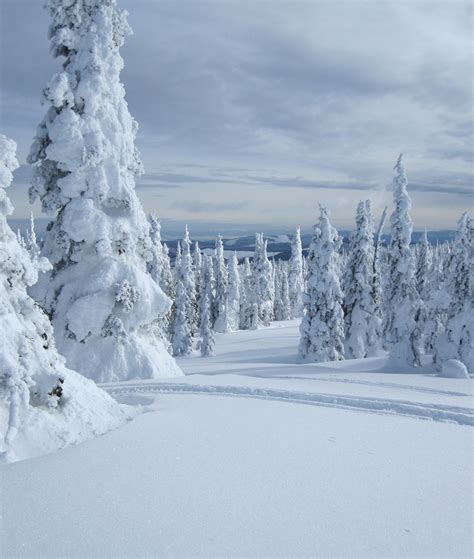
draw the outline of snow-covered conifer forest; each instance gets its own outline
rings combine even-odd
[[[262,225],[241,251],[236,235],[193,235],[193,225],[183,223],[181,238],[169,235],[159,203],[173,185],[162,190],[153,209],[142,200],[138,182],[145,171],[138,148],[146,142],[127,104],[121,50],[131,32],[126,13],[116,0],[46,0],[54,73],[43,76],[42,115],[26,147],[0,133],[0,475],[3,504],[1,557],[340,557],[469,557],[473,552],[473,506],[474,248],[472,195],[446,239],[435,243],[427,230],[415,239],[419,183],[410,184],[412,153],[394,153],[384,172],[390,182],[382,205],[379,192],[360,196],[351,209],[349,232],[340,227],[339,201],[322,201],[316,188],[303,189],[314,218],[312,230],[287,211],[288,236],[266,234]],[[14,232],[12,193],[22,209],[24,201],[14,190],[20,152],[30,170],[29,201],[34,209],[27,227]],[[173,101],[153,97],[160,111],[173,111]],[[49,225],[39,233],[38,221],[46,216]],[[161,71],[158,59],[149,72]]]

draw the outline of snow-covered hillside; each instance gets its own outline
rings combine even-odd
[[[273,323],[270,328],[216,335],[215,358],[188,357],[177,360],[187,377],[157,381],[134,381],[103,385],[118,401],[141,406],[145,412],[123,427],[94,440],[43,457],[2,466],[1,477],[4,506],[1,538],[4,557],[236,556],[463,557],[472,556],[472,481],[473,421],[472,379],[438,378],[432,365],[395,372],[383,357],[326,364],[297,364],[298,321]]]

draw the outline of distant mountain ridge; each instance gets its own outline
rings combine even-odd
[[[246,235],[242,236],[223,236],[223,244],[227,255],[234,251],[238,253],[239,259],[252,255],[255,248],[255,235]],[[268,250],[269,256],[279,259],[288,260],[291,254],[291,243],[292,235],[284,234],[264,234],[264,238],[268,241]],[[431,244],[441,243],[452,239],[455,232],[451,230],[428,231],[428,239]],[[23,233],[30,227],[29,219],[12,218],[8,220],[13,230],[19,230]],[[215,243],[215,237],[209,235],[209,238],[201,238],[197,239],[201,248],[206,252],[214,249]],[[163,226],[163,237],[170,250],[170,256],[174,258],[177,245],[180,239],[166,239],[166,222]],[[37,235],[40,239],[44,235],[47,223],[51,220],[45,218],[36,218],[35,223]],[[313,233],[305,232],[301,234],[303,251],[307,251]],[[340,230],[339,234],[343,237],[344,243],[347,243],[351,232],[350,230]],[[415,231],[412,235],[412,244],[417,243],[423,232]],[[389,241],[390,235],[383,235],[382,239],[385,244]],[[190,233],[192,239],[192,227]]]

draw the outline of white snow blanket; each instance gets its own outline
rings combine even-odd
[[[185,378],[116,383],[103,386],[121,402],[138,405],[148,412],[105,436],[40,458],[3,466],[0,472],[5,505],[2,526],[3,555],[22,557],[58,556],[79,557],[194,557],[468,557],[472,555],[472,423],[473,419],[472,380],[439,378],[432,365],[400,371],[390,370],[384,358],[325,364],[297,364],[298,322],[274,323],[271,328],[216,335],[216,357],[179,359]]]

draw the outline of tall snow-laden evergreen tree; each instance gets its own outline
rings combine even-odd
[[[374,234],[369,200],[358,204],[356,218],[356,228],[351,234],[344,280],[345,342],[346,357],[353,358],[363,358],[374,354],[380,349],[381,333],[381,318],[377,295],[374,289],[374,260],[375,256],[374,241]]]
[[[228,272],[224,256],[224,250],[222,238],[219,234],[215,247],[215,286],[216,292],[215,299],[214,322],[214,328],[216,332],[224,332],[227,330],[226,319],[226,306],[228,282]]]
[[[382,285],[383,281],[382,274],[382,260],[383,256],[382,235],[386,222],[388,212],[388,208],[386,205],[381,216],[375,237],[374,244],[373,278],[373,298],[379,309],[380,317],[382,321],[382,327],[383,325],[383,292]]]
[[[187,314],[188,302],[186,288],[182,280],[179,278],[176,290],[176,304],[175,319],[173,327],[172,342],[173,356],[182,356],[189,355],[192,351],[194,347],[194,338]]]
[[[395,206],[391,218],[391,237],[389,249],[389,263],[387,293],[387,306],[384,327],[384,337],[392,359],[399,365],[420,366],[421,332],[420,316],[422,305],[416,287],[415,268],[413,255],[410,248],[412,229],[412,223],[410,215],[411,201],[407,191],[407,178],[401,154],[394,168],[396,175],[394,179],[394,200]]]
[[[240,329],[250,329],[253,322],[252,319],[252,307],[253,303],[252,288],[252,272],[249,258],[245,256],[240,272],[241,293],[240,294]]]
[[[258,320],[260,325],[264,326],[268,326],[273,318],[273,310],[274,288],[272,273],[272,267],[267,254],[267,243],[264,239],[263,234],[256,233],[256,238],[254,258],[252,262],[252,279],[251,288],[253,291],[252,309],[258,308]],[[253,318],[252,322],[255,327],[255,318]]]
[[[135,178],[143,170],[134,142],[137,127],[128,110],[119,76],[124,63],[118,51],[129,31],[125,12],[118,9],[115,0],[48,0],[47,4],[52,20],[49,31],[52,55],[63,59],[62,70],[54,74],[44,90],[44,99],[48,109],[38,129],[28,159],[36,168],[30,194],[31,202],[40,197],[44,212],[56,215],[48,227],[42,253],[52,262],[53,270],[43,277],[34,293],[52,319],[60,351],[65,355],[69,366],[98,381],[122,380],[137,377],[148,378],[182,374],[151,327],[153,320],[168,313],[170,302],[146,271],[146,262],[151,258],[148,222],[135,191]]]
[[[474,375],[474,291],[473,287],[474,279],[474,220],[465,212],[459,220],[458,227],[452,247],[450,256],[444,272],[446,279],[444,286],[445,296],[449,302],[447,314],[447,321],[444,333],[438,337],[435,348],[435,361],[440,369],[447,359],[456,359],[464,363],[469,373]]]
[[[156,319],[156,333],[164,342],[165,346],[169,348],[170,334],[170,323],[172,315],[171,302],[174,300],[175,294],[168,253],[161,240],[161,225],[157,217],[149,213],[148,218],[150,225],[151,253],[151,258],[147,263],[147,270],[152,277],[158,284],[163,292],[167,295],[170,300],[170,308],[166,314]]]
[[[198,309],[200,308],[199,304],[203,288],[203,281],[202,277],[203,273],[202,266],[203,266],[202,259],[202,254],[197,240],[194,244],[193,257],[193,265],[195,280],[196,301],[196,305]],[[199,329],[200,321],[200,312],[198,312],[197,321],[197,326]]]
[[[181,246],[181,254],[180,269],[178,273],[179,278],[185,288],[186,308],[186,315],[192,336],[196,336],[197,332],[197,325],[198,321],[197,316],[198,312],[197,305],[194,266],[191,251],[191,242],[187,226],[186,226],[184,235]]]
[[[431,329],[432,323],[429,316],[433,313],[435,290],[433,278],[433,264],[431,247],[428,241],[426,229],[415,247],[415,275],[417,291],[423,303],[419,319],[420,327],[422,334],[422,346],[425,352],[429,353],[431,349],[431,340],[432,334]]]
[[[274,306],[275,320],[280,321],[290,320],[291,316],[291,307],[289,290],[288,273],[286,262],[281,261],[277,261],[275,268],[275,301]]]
[[[419,295],[423,301],[427,301],[429,299],[431,290],[431,281],[432,265],[433,265],[431,248],[428,239],[426,229],[417,244],[416,259],[416,269],[415,273],[416,283],[416,287]]]
[[[330,223],[326,208],[321,207],[319,223],[313,227],[313,236],[310,246],[307,261],[308,270],[306,280],[307,287],[303,297],[305,312],[300,327],[301,334],[299,352],[302,359],[317,362],[333,361],[344,359],[344,319],[342,306],[343,296],[338,276],[339,270],[339,253],[341,241],[336,230]]]
[[[238,266],[238,260],[235,251],[229,259],[228,270],[228,286],[226,300],[226,331],[232,332],[239,329],[240,309],[240,296],[241,292],[240,277]]]
[[[171,266],[171,262],[169,254],[169,249],[166,243],[163,243],[163,270],[161,275],[163,284],[162,289],[172,302],[169,313],[165,317],[168,326],[167,331],[167,339],[171,342],[173,324],[174,324],[176,306],[175,308],[176,288],[173,276],[173,272]]]
[[[175,287],[177,287],[177,284],[181,275],[180,276],[181,270],[181,258],[182,260],[181,251],[181,243],[178,241],[176,249],[174,262],[173,273],[175,283]]]
[[[33,212],[31,212],[30,217],[30,228],[27,232],[25,242],[25,246],[33,261],[37,260],[40,256],[40,249],[38,245],[35,228],[35,222]]]
[[[291,257],[289,263],[288,282],[291,314],[291,318],[296,318],[302,316],[303,306],[302,298],[304,289],[303,262],[300,227],[298,227],[291,243]]]
[[[445,286],[445,271],[447,274],[447,263],[445,258],[444,251],[450,246],[447,242],[433,248],[432,255],[432,261],[429,285],[430,289],[428,300],[424,302],[426,307],[425,314],[426,318],[424,330],[424,342],[425,352],[433,355],[439,338],[444,332],[447,321],[450,298],[447,294]]]
[[[281,284],[280,263],[275,263],[274,259],[273,257],[271,262],[272,266],[272,276],[274,297],[273,298],[273,312],[274,320],[278,321],[279,319],[281,301],[279,296],[281,292]]]
[[[202,291],[200,301],[200,339],[199,344],[202,357],[214,355],[214,349],[215,341],[211,323],[211,311],[214,294],[214,286],[213,265],[212,258],[208,256],[204,256],[203,266],[202,287]]]
[[[0,374],[0,458],[5,462],[53,450],[94,436],[117,426],[125,420],[124,412],[114,400],[92,382],[65,367],[64,360],[57,352],[49,319],[27,293],[27,289],[37,281],[39,271],[46,271],[51,267],[45,258],[38,257],[32,260],[7,223],[7,216],[14,211],[5,191],[10,185],[14,170],[19,166],[15,156],[16,143],[0,134]],[[58,383],[65,397],[60,394]]]

